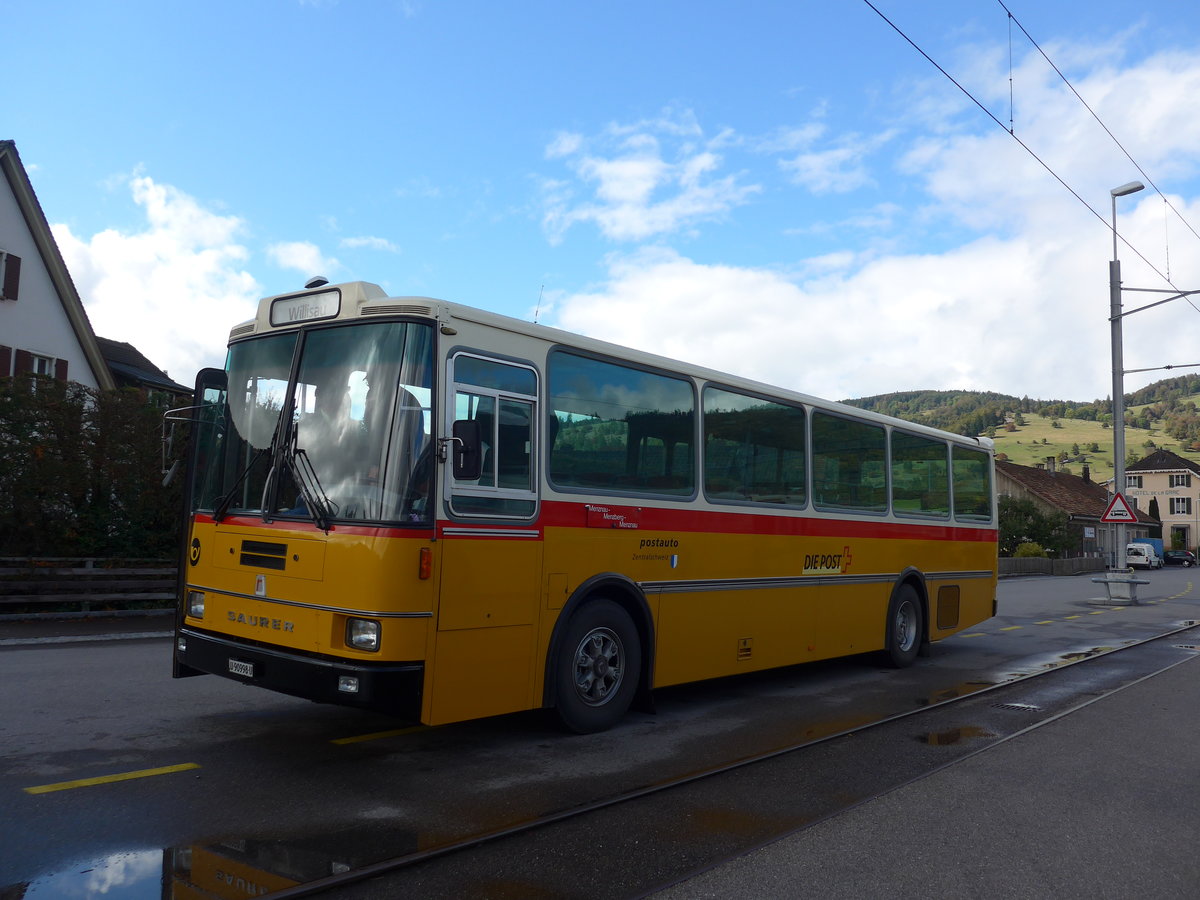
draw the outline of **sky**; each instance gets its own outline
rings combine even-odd
[[[299,289],[310,275],[378,283],[392,296],[434,296],[582,333],[835,400],[911,390],[983,390],[1048,399],[1092,400],[1112,394],[1108,261],[1113,257],[1111,188],[1139,179],[1147,189],[1118,200],[1119,255],[1125,288],[1200,290],[1200,6],[1192,0],[871,0],[739,1],[239,0],[181,1],[3,3],[10,90],[0,108],[0,139],[14,140],[97,334],[131,343],[184,385],[201,366],[221,365],[229,329],[254,315],[257,298]],[[1200,364],[1200,296],[1127,315],[1123,325],[1125,370]],[[1127,391],[1189,370],[1127,373]],[[1171,295],[1125,291],[1125,311]]]

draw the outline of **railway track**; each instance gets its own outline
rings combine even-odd
[[[1189,620],[1161,635],[1112,647],[1097,647],[1048,662],[1041,670],[998,685],[971,684],[947,691],[922,708],[777,747],[581,805],[551,809],[478,834],[418,850],[273,893],[274,898],[322,897],[355,900],[403,896],[448,897],[643,897],[769,843],[823,821],[1056,720],[1117,691],[1195,657],[1200,650],[1200,625]]]

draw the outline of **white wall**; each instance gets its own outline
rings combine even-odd
[[[7,180],[0,174],[0,248],[21,258],[20,289],[17,301],[0,300],[0,344],[39,355],[68,361],[68,379],[92,388],[98,387],[98,381],[85,356]]]

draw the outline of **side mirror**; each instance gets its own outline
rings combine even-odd
[[[482,432],[477,420],[456,420],[452,425],[453,445],[452,467],[453,479],[461,481],[468,481],[480,478],[482,471]]]

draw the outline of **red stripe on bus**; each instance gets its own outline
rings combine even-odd
[[[997,527],[987,524],[976,526],[855,519],[819,518],[805,515],[789,516],[743,512],[729,512],[683,508],[607,504],[607,508],[628,515],[636,513],[637,525],[629,531],[669,531],[718,534],[794,536],[905,540],[932,540],[966,542],[997,542]],[[479,537],[504,538],[496,532],[508,529],[515,531],[543,530],[547,528],[588,528],[588,509],[601,504],[567,501],[543,501],[538,519],[534,521],[514,521],[496,520],[465,522],[438,520],[437,534],[442,535],[447,528],[482,531]],[[390,526],[347,525],[339,523],[333,527],[332,534],[380,538],[433,539],[434,528],[413,529]],[[263,523],[260,518],[229,516],[219,523],[230,527],[280,532],[324,534],[314,523],[301,521]],[[197,513],[195,519],[196,524],[214,524],[211,515]]]
[[[623,513],[637,520],[636,531],[681,531],[726,534],[778,535],[984,542],[996,542],[998,530],[992,525],[969,526],[919,522],[875,521],[858,519],[820,518],[803,515],[789,516],[743,512],[730,512],[684,508],[636,506],[613,503],[605,505],[616,514]],[[550,501],[542,503],[541,527],[588,527],[588,507],[596,504]]]
[[[216,524],[242,529],[274,531],[296,533],[305,532],[317,535],[324,535],[323,531],[310,521],[300,520],[276,520],[266,524],[258,516],[226,516],[217,524],[209,514],[195,513],[194,518],[195,524]],[[434,538],[434,530],[432,526],[420,528],[404,528],[392,526],[352,525],[337,523],[331,528],[331,534],[362,536],[374,538],[408,538],[428,540]]]

